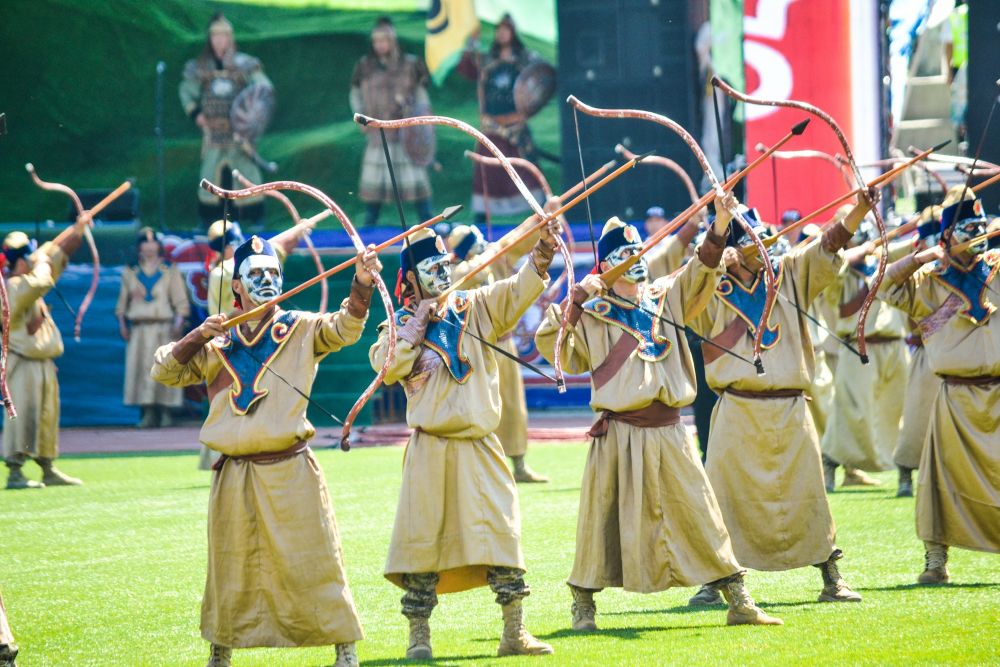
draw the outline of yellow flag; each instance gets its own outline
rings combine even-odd
[[[425,43],[425,60],[434,83],[439,86],[460,60],[467,40],[479,26],[474,4],[474,0],[432,0],[428,9],[426,24],[427,32]]]

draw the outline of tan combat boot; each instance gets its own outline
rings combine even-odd
[[[210,657],[206,667],[231,667],[232,648],[212,643],[210,650]]]
[[[406,652],[406,659],[411,660],[432,660],[432,653],[429,620],[428,618],[418,618],[414,617],[409,619],[410,626],[409,639],[409,646]]]
[[[727,616],[727,625],[783,625],[783,620],[770,616],[760,609],[745,588],[742,574],[737,574],[722,581],[726,581],[719,588],[729,605]]]
[[[7,463],[9,471],[6,485],[6,489],[37,489],[44,488],[46,484],[26,478],[23,474],[22,466],[18,464]]]
[[[821,570],[824,586],[818,598],[819,602],[860,602],[862,598],[859,594],[850,589],[840,574],[836,561],[842,557],[842,552],[837,548],[828,560],[814,566]]]
[[[845,474],[841,485],[842,487],[859,486],[880,486],[883,482],[868,475],[862,470],[845,466]]]
[[[535,472],[528,467],[524,460],[524,455],[519,456],[514,456],[510,457],[513,464],[513,474],[516,482],[521,483],[549,483],[548,478]]]
[[[525,628],[523,621],[523,609],[520,599],[502,607],[504,626],[503,634],[497,650],[498,657],[502,657],[514,655],[546,655],[554,652],[550,645],[540,641],[531,635]]]
[[[689,599],[688,606],[707,606],[723,604],[724,602],[720,593],[717,587],[710,583],[702,585],[696,594]]]
[[[570,587],[573,598],[573,603],[571,608],[572,618],[572,630],[584,632],[597,630],[595,618],[596,612],[596,605],[594,599],[594,591],[580,588],[571,585]]]
[[[359,667],[359,660],[356,651],[354,642],[337,644],[336,643],[335,648],[337,657],[333,667]]]
[[[918,583],[922,585],[933,585],[946,584],[950,582],[950,576],[947,569],[948,551],[948,545],[925,541],[925,570],[918,578]]]
[[[36,461],[43,471],[43,483],[47,486],[78,486],[83,484],[82,480],[66,475],[54,467],[53,460],[49,458],[37,457]]]

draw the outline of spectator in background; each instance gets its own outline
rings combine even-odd
[[[392,120],[430,112],[430,102],[426,86],[429,78],[425,64],[421,59],[401,51],[392,21],[387,17],[380,17],[371,31],[371,50],[356,63],[351,79],[350,105],[353,112],[384,120]],[[365,226],[376,225],[382,203],[394,203],[395,199],[379,131],[360,126],[367,139],[360,176],[359,195],[366,206]],[[414,202],[420,220],[431,219],[431,188],[426,166],[417,165],[408,153],[400,131],[385,130],[386,137],[401,200]]]
[[[948,79],[951,91],[951,119],[959,144],[966,140],[967,77],[968,49],[968,6],[964,0],[956,0],[955,7],[946,23],[942,24],[944,53],[948,66]]]
[[[659,206],[653,206],[648,208],[645,214],[645,219],[644,230],[647,238],[664,227],[668,222],[665,216],[665,210]]]
[[[183,279],[177,268],[165,260],[163,244],[151,228],[147,227],[140,230],[137,240],[137,261],[123,270],[119,295],[115,311],[122,339],[127,342],[124,393],[124,404],[141,406],[141,418],[137,426],[143,428],[173,426],[171,409],[180,407],[183,399],[182,390],[157,383],[149,375],[150,361],[157,348],[181,337],[184,323],[191,312]]]
[[[258,59],[237,51],[231,23],[219,12],[211,20],[205,45],[199,57],[186,63],[179,91],[179,96],[185,112],[203,132],[202,159],[200,176],[225,188],[233,188],[232,170],[237,169],[254,183],[261,183],[261,173],[252,157],[256,153],[248,141],[234,135],[230,114],[233,103],[241,92],[252,85],[272,87]],[[199,187],[199,214],[205,226],[223,215],[222,201]],[[263,216],[262,195],[237,200],[238,219],[245,221],[259,221]]]
[[[523,157],[534,160],[536,149],[525,116],[517,111],[514,96],[514,85],[521,72],[531,64],[543,61],[538,54],[526,48],[519,37],[513,20],[509,14],[505,14],[496,28],[493,43],[487,52],[479,53],[478,31],[470,41],[457,69],[466,79],[477,80],[481,130],[507,157]],[[501,167],[489,167],[478,164],[474,170],[472,207],[478,223],[485,222],[488,212],[499,215],[515,214],[528,211],[528,204],[509,177]],[[538,181],[526,171],[518,169],[518,174],[538,201],[543,200],[544,194]],[[485,147],[477,145],[477,153],[491,155]]]

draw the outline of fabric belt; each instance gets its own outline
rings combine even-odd
[[[904,340],[902,338],[893,336],[876,335],[874,336],[866,336],[865,339],[866,343],[871,344],[881,344],[892,343],[897,341]]]
[[[795,389],[780,389],[760,391],[750,391],[734,389],[730,387],[726,387],[722,392],[731,394],[738,397],[752,399],[763,399],[796,398],[804,396],[803,390]]]
[[[598,420],[587,433],[588,438],[597,438],[607,434],[610,421],[616,421],[643,428],[652,428],[675,425],[681,422],[681,412],[680,408],[668,406],[655,400],[647,407],[635,410],[621,412],[603,411]]]
[[[918,335],[910,335],[905,338],[906,344],[912,347],[923,347],[923,338]]]
[[[1000,376],[974,376],[968,377],[964,376],[946,375],[939,375],[946,384],[962,386],[987,386],[1000,385]]]
[[[264,465],[276,463],[293,458],[308,451],[309,450],[308,442],[300,440],[291,446],[283,450],[236,456],[231,456],[223,454],[212,467],[213,470],[220,471],[227,460],[233,460],[239,462],[245,462]]]

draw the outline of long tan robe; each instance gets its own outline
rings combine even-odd
[[[157,269],[162,274],[149,292],[137,276],[143,269],[138,266],[127,267],[123,270],[120,291],[115,311],[116,317],[128,319],[130,334],[126,349],[124,400],[125,405],[180,407],[183,397],[183,391],[156,382],[149,376],[149,361],[160,346],[170,342],[174,319],[187,317],[191,311],[183,279],[177,267],[160,262]]]
[[[209,502],[208,535],[209,559],[201,616],[202,637],[208,641],[232,647],[276,646],[316,646],[357,641],[363,636],[344,568],[337,525],[324,477],[313,455],[309,451],[276,463],[250,463],[228,459],[213,479]],[[187,364],[180,364],[172,354],[173,342],[157,350],[151,374],[157,381],[178,387],[205,382],[209,385],[210,407],[199,440],[213,450],[231,457],[281,451],[315,436],[315,429],[306,416],[307,400],[286,386],[275,374],[260,369],[252,386],[264,395],[244,415],[232,392],[239,387],[218,348],[226,339],[206,343]],[[360,338],[365,321],[348,313],[345,304],[340,311],[325,315],[301,312],[289,332],[271,319],[253,335],[244,326],[234,334],[260,351],[269,336],[285,339],[267,360],[270,368],[309,395],[319,360]]]
[[[808,326],[813,345],[815,361],[813,382],[808,392],[811,399],[807,403],[820,439],[822,439],[833,403],[835,375],[834,375],[839,353],[843,348],[829,333],[808,320]],[[807,307],[807,312],[828,328],[833,318],[830,309],[824,307],[825,301],[821,294]]]
[[[520,514],[516,486],[495,433],[500,422],[501,408],[497,354],[470,336],[462,336],[458,351],[472,369],[462,383],[457,382],[437,353],[422,343],[416,346],[400,337],[394,361],[384,379],[387,384],[402,382],[407,395],[407,423],[413,430],[404,456],[402,485],[384,575],[400,588],[406,573],[440,573],[437,593],[450,593],[487,585],[487,570],[492,566],[526,569],[522,552]],[[467,330],[492,343],[511,329],[546,286],[530,261],[510,278],[451,296],[450,303],[465,313]],[[369,352],[372,368],[381,369],[386,363],[387,337],[385,326]]]
[[[766,373],[758,376],[753,366],[726,354],[706,364],[706,381],[720,396],[712,415],[706,469],[732,539],[734,552],[742,565],[758,570],[779,571],[824,562],[835,548],[836,529],[824,489],[819,439],[804,396],[760,399],[736,396],[725,389],[747,392],[790,390],[810,391],[814,376],[814,355],[807,320],[788,301],[805,308],[832,282],[841,263],[840,257],[825,250],[819,241],[782,257],[779,289],[784,298],[777,298],[769,322],[780,338],[761,354]],[[694,323],[694,330],[711,339],[719,335],[738,315],[718,295]],[[753,339],[748,329],[730,350],[749,360],[753,355]],[[760,272],[755,280],[764,280]]]
[[[840,356],[836,373],[833,404],[821,444],[823,452],[842,465],[874,472],[893,469],[892,452],[898,438],[909,362],[905,339],[907,322],[903,314],[875,300],[866,320],[866,337],[892,339],[886,342],[868,342],[869,365],[863,364],[858,356],[845,350]],[[840,273],[837,283],[824,295],[838,314],[840,305],[853,299],[866,284],[865,276],[846,266]],[[846,317],[837,317],[831,328],[842,338],[856,343],[855,339],[858,317],[856,313]]]
[[[8,373],[8,386],[18,414],[17,419],[12,420],[4,414],[3,442],[5,459],[20,453],[37,457],[55,459],[58,455],[59,417],[60,412],[59,389],[54,359],[60,357],[64,350],[62,338],[43,298],[54,286],[68,263],[68,259],[58,245],[48,241],[32,254],[30,262],[35,268],[26,274],[8,279],[7,286],[11,308],[10,321]],[[43,253],[48,255],[51,273],[47,278],[41,275],[35,258]]]
[[[929,431],[920,463],[916,508],[917,535],[922,540],[1000,554],[1000,383],[984,387],[942,384],[933,403]],[[939,375],[1000,377],[1000,317],[995,311],[983,324],[977,324],[963,314],[955,314],[943,322],[935,322],[936,331],[924,330],[924,347],[931,370]],[[934,274],[934,268],[927,265],[899,285],[886,280],[879,294],[881,298],[920,321],[937,311],[952,293]],[[1000,288],[995,277],[987,290],[988,299],[996,306],[1000,301]],[[985,254],[994,265],[1000,264],[1000,252],[993,250]]]
[[[523,378],[520,367],[516,362],[501,355],[497,355],[496,360],[500,376],[501,414],[500,423],[495,432],[507,457],[525,456],[528,445],[528,416]],[[516,250],[508,253],[488,267],[469,280],[470,287],[488,284],[513,275],[515,255],[520,256]],[[515,356],[519,353],[512,332],[508,332],[498,339],[497,345]],[[475,259],[461,263],[453,269],[453,280],[457,280],[475,267],[477,263]]]
[[[928,431],[936,395],[940,388],[941,382],[931,369],[926,351],[921,345],[912,349],[910,354],[911,358],[904,402],[902,422],[899,435],[893,455],[893,462],[897,466],[913,469],[918,468]]]
[[[733,551],[716,499],[704,470],[697,447],[683,424],[644,429],[612,420],[607,434],[591,440],[582,483],[576,538],[576,556],[568,582],[577,587],[593,589],[620,587],[628,591],[647,593],[678,586],[692,586],[724,578],[741,570]],[[656,319],[654,332],[670,341],[671,351],[660,362],[643,360],[634,349],[614,376],[598,387],[592,380],[591,408],[596,412],[607,410],[618,412],[647,408],[655,401],[677,408],[692,404],[696,393],[695,371],[684,333]],[[659,304],[662,317],[679,323],[691,320],[706,305],[721,273],[694,257],[677,276],[662,278],[647,289]],[[562,361],[566,372],[584,373],[601,367],[618,341],[629,333],[586,310],[564,340]],[[552,361],[561,320],[561,306],[552,304],[534,338],[541,354]]]

